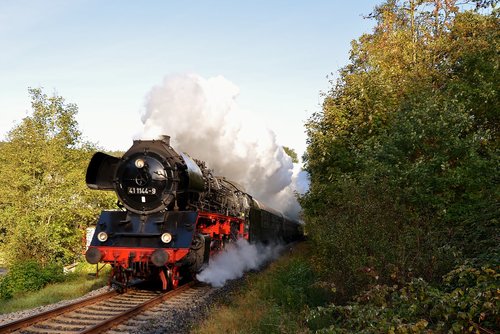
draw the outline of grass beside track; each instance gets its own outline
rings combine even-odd
[[[105,269],[100,272],[98,278],[95,277],[95,266],[83,265],[74,272],[67,274],[64,282],[49,284],[39,291],[22,293],[16,294],[11,300],[1,300],[0,305],[0,314],[3,314],[33,308],[58,302],[62,300],[77,298],[93,290],[107,285],[107,279],[108,273]]]
[[[262,272],[249,274],[245,280],[242,289],[229,296],[210,310],[209,317],[199,324],[191,332],[195,334],[220,333],[302,333],[310,332],[305,321],[304,309],[308,306],[317,306],[326,304],[331,295],[327,290],[317,285],[314,273],[307,259],[309,251],[307,242],[302,242],[294,247]]]

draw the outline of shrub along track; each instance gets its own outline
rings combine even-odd
[[[0,326],[0,333],[94,333],[101,333],[153,307],[166,301],[174,301],[173,306],[178,298],[180,303],[186,303],[185,299],[189,299],[190,290],[196,290],[193,282],[183,285],[175,290],[164,293],[142,290],[131,289],[126,293],[122,294],[112,291],[64,306],[26,318],[22,319]]]

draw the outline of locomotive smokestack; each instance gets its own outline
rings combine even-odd
[[[166,145],[170,146],[170,136],[166,135],[163,135],[162,134],[161,139]]]

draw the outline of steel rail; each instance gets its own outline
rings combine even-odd
[[[101,333],[114,327],[124,322],[130,318],[146,310],[151,308],[156,305],[161,303],[189,289],[195,284],[195,282],[191,282],[178,287],[174,290],[172,290],[150,300],[136,306],[118,315],[104,321],[94,326],[84,330],[79,333],[82,334],[96,334]]]
[[[0,326],[0,333],[9,333],[34,324],[57,316],[80,308],[89,305],[93,304],[98,302],[118,295],[117,291],[111,291],[91,297],[62,306],[25,318],[20,319]]]

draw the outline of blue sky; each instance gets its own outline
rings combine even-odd
[[[237,100],[240,107],[251,112],[276,133],[280,144],[294,148],[301,155],[305,148],[304,123],[313,112],[320,110],[320,93],[330,87],[326,76],[347,64],[351,40],[372,29],[374,22],[363,18],[381,1],[269,1],[137,1],[57,0],[45,1],[23,0],[1,0],[0,8],[0,139],[29,112],[28,87],[42,87],[49,95],[55,92],[79,107],[78,121],[85,138],[107,149],[128,149],[133,137],[142,127],[140,119],[145,97],[152,87],[161,83],[166,75],[181,73],[196,73],[206,78],[221,75],[239,87],[240,94]]]

